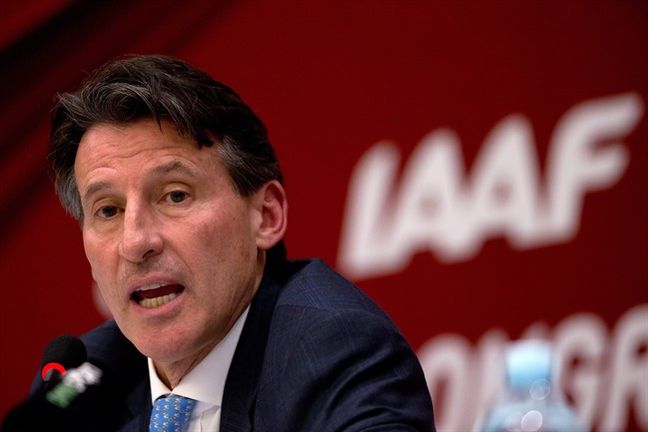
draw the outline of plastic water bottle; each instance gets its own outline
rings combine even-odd
[[[505,362],[507,389],[506,396],[489,411],[478,429],[484,432],[583,432],[584,429],[556,385],[552,385],[552,351],[550,345],[546,342],[534,340],[515,342],[508,349],[505,356]]]

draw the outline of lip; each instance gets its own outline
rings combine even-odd
[[[166,303],[156,307],[145,307],[133,298],[133,294],[142,287],[157,285],[162,285],[179,284],[176,282],[171,282],[171,279],[167,279],[151,278],[153,279],[139,280],[130,287],[128,291],[130,294],[127,300],[131,312],[136,314],[140,319],[149,320],[170,319],[177,316],[180,312],[185,301],[185,289],[177,293],[176,297]]]
[[[128,284],[128,288],[126,293],[129,300],[132,298],[133,293],[145,287],[151,287],[155,285],[161,286],[168,285],[175,285],[173,284],[181,285],[186,288],[186,287],[182,282],[177,279],[165,277],[157,276],[149,276],[145,278],[137,279],[132,281]]]

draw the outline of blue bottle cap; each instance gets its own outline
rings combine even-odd
[[[528,391],[535,392],[537,395],[531,394],[535,398],[542,398],[547,396],[543,392],[548,392],[551,381],[552,365],[552,353],[551,346],[547,342],[539,340],[525,340],[511,344],[507,350],[505,359],[507,380],[511,389],[516,392]]]

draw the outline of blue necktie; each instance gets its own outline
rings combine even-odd
[[[172,394],[157,398],[152,409],[149,432],[183,432],[188,424],[191,417],[191,413],[196,403],[196,400]]]

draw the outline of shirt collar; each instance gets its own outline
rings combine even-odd
[[[214,405],[221,406],[225,383],[232,359],[249,310],[249,305],[241,315],[227,334],[210,352],[207,356],[186,375],[172,391],[160,380],[156,372],[151,358],[148,358],[148,368],[150,381],[152,404],[159,397],[171,393]]]

